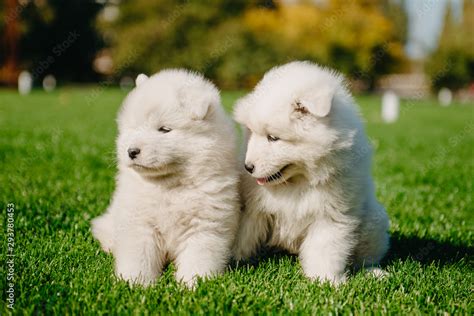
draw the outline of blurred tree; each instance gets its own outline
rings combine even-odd
[[[70,0],[66,2],[59,0],[42,0],[30,1],[22,0],[18,5],[14,12],[9,14],[0,25],[1,38],[6,36],[7,24],[11,24],[15,20],[11,17],[16,17],[19,21],[19,41],[17,57],[21,68],[30,70],[35,80],[39,81],[48,74],[52,74],[61,80],[82,81],[89,81],[99,78],[92,68],[92,62],[98,49],[102,47],[101,37],[95,30],[95,17],[102,7],[100,3],[88,0]],[[1,58],[0,62],[4,65],[5,60]],[[4,14],[6,8],[0,7]]]
[[[4,4],[0,4],[0,15],[4,15],[4,18],[0,24],[0,34],[3,34],[2,39],[2,44],[0,47],[0,71],[0,82],[9,85],[15,85],[19,73],[17,49],[20,36],[18,18],[21,8],[16,0],[7,0]]]
[[[245,1],[205,1],[133,0],[121,2],[119,7],[120,11],[118,19],[110,21],[102,15],[99,19],[99,27],[102,31],[105,39],[110,47],[114,65],[114,73],[118,75],[141,72],[152,73],[163,67],[186,67],[200,71],[211,77],[215,76],[219,64],[223,55],[229,54],[230,49],[236,42],[241,40],[241,29],[236,19],[243,11],[247,5]]]
[[[470,83],[474,82],[474,38],[472,35],[474,28],[474,3],[471,1],[464,1],[463,19],[461,23],[452,19],[452,15],[450,10],[447,11],[446,21],[438,49],[431,57],[426,64],[426,71],[430,76],[433,89],[438,90],[443,87],[447,87],[451,89],[456,90],[464,87]]]
[[[397,35],[399,31],[383,13],[381,3],[377,1],[353,1],[332,0],[325,6],[318,6],[304,2],[291,5],[279,6],[277,10],[253,9],[247,11],[244,21],[253,32],[254,36],[263,44],[271,45],[277,52],[291,59],[307,59],[314,60],[337,69],[357,79],[367,81],[371,87],[379,75],[390,72],[403,61],[403,50],[400,37]]]
[[[408,36],[408,18],[407,14],[405,10],[405,2],[410,0],[381,0],[381,4],[383,11],[384,15],[390,20],[394,27],[396,31],[393,36],[399,41],[403,43],[406,43]]]
[[[151,73],[165,67],[185,67],[197,70],[218,81],[221,87],[232,88],[247,87],[255,83],[272,66],[296,59],[307,59],[319,62],[371,83],[379,76],[392,70],[403,61],[403,51],[400,37],[395,25],[384,15],[384,8],[378,0],[327,1],[317,5],[313,2],[300,2],[285,4],[268,1],[238,1],[232,2],[223,0],[194,2],[190,1],[145,0],[121,1],[119,18],[111,22],[101,18],[98,23],[109,46],[117,74],[144,72]]]
[[[341,0],[278,2],[266,0],[205,0],[201,1],[179,0],[108,0],[95,1],[85,0],[41,0],[29,1],[23,0],[25,4],[21,8],[19,59],[23,68],[30,69],[38,80],[47,74],[51,73],[62,79],[84,81],[98,78],[91,66],[95,58],[94,68],[105,74],[119,76],[141,72],[152,73],[164,67],[185,67],[199,71],[216,80],[223,88],[236,88],[252,86],[272,66],[297,59],[307,59],[333,67],[371,85],[381,75],[396,69],[403,63],[402,36],[403,15],[395,8],[392,0]],[[97,36],[95,27],[99,28],[101,36]],[[100,50],[103,46],[102,39],[106,44],[106,49]],[[4,24],[0,23],[0,31],[4,30]]]

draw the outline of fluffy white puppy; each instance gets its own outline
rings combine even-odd
[[[376,265],[387,251],[389,242],[388,232],[389,221],[383,206],[376,201],[371,173],[371,149],[355,104],[340,75],[308,62],[293,62],[270,70],[252,92],[237,102],[234,112],[235,119],[249,129],[245,164],[248,174],[243,176],[242,190],[245,206],[234,251],[236,259],[250,257],[261,244],[280,247],[299,255],[303,270],[308,278],[337,283],[345,280],[347,267],[351,264],[356,267]]]
[[[118,173],[113,201],[105,213],[92,221],[92,233],[100,242],[104,250],[114,254],[116,275],[131,282],[147,285],[155,281],[168,261],[173,261],[176,266],[176,279],[192,287],[197,276],[205,277],[223,271],[231,254],[231,249],[237,230],[240,212],[238,186],[238,174],[233,123],[226,115],[221,105],[220,96],[215,86],[201,76],[184,70],[164,70],[149,78],[141,74],[137,79],[137,87],[127,96],[118,115],[119,135],[117,141]]]

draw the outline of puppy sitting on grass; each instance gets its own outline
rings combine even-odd
[[[294,62],[270,70],[252,92],[237,103],[234,114],[237,121],[247,127],[249,136],[245,164],[248,173],[243,178],[244,211],[235,247],[235,259],[250,257],[261,244],[280,247],[299,255],[304,273],[310,278],[337,283],[344,281],[346,268],[350,265],[359,267],[376,265],[388,250],[388,218],[382,205],[376,200],[374,186],[371,174],[371,149],[356,107],[350,94],[345,87],[341,75],[307,62]]]
[[[93,220],[92,231],[95,238],[99,240],[104,250],[114,255],[116,276],[134,283],[148,285],[155,281],[168,261],[174,261],[176,268],[176,279],[192,287],[198,277],[203,277],[222,272],[230,257],[239,219],[238,174],[233,123],[227,117],[221,105],[219,93],[215,86],[201,76],[184,70],[165,70],[149,78],[141,74],[137,79],[137,87],[127,96],[118,115],[119,136],[117,140],[118,172],[116,188],[111,204],[104,214]]]

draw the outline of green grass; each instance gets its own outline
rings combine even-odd
[[[114,188],[114,139],[116,134],[115,115],[124,93],[117,90],[94,90],[83,88],[64,88],[50,94],[38,91],[26,96],[18,96],[14,91],[0,90],[0,176],[4,249],[1,254],[1,288],[4,293],[0,314],[11,312],[5,303],[6,277],[6,203],[15,203],[15,298],[14,313],[96,314],[239,313],[286,313],[315,314],[368,313],[411,314],[428,313],[473,314],[473,213],[474,117],[473,106],[456,104],[448,108],[441,108],[433,102],[404,103],[400,120],[392,125],[383,124],[379,117],[379,97],[358,97],[375,148],[374,171],[379,199],[386,207],[391,218],[392,249],[383,264],[391,275],[379,281],[357,273],[347,284],[336,289],[308,281],[302,276],[300,265],[295,257],[279,253],[266,255],[258,261],[232,268],[222,276],[201,283],[194,292],[184,289],[173,280],[173,266],[169,267],[156,285],[150,288],[131,287],[113,277],[113,257],[102,252],[90,232],[90,219],[102,213],[107,206]],[[224,103],[229,109],[239,93],[223,93]]]

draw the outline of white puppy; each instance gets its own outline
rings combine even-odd
[[[233,124],[222,109],[219,93],[215,86],[201,76],[184,70],[165,70],[149,78],[141,74],[137,79],[137,86],[127,97],[118,116],[119,135],[117,140],[118,172],[116,188],[112,202],[105,214],[93,220],[92,225],[93,234],[100,242],[104,250],[112,252],[115,258],[115,268],[117,276],[135,283],[147,285],[155,281],[168,261],[173,260],[176,266],[176,278],[192,287],[197,276],[208,276],[223,271],[231,254],[231,249],[237,230],[240,212],[238,186],[239,177],[236,159],[236,148]]]
[[[353,99],[345,87],[341,75],[308,62],[293,62],[269,71],[251,93],[237,102],[234,114],[236,120],[248,128],[249,135],[245,164],[248,174],[243,176],[242,188],[245,207],[234,251],[236,259],[250,257],[261,244],[280,247],[299,255],[305,275],[310,278],[337,283],[345,280],[347,267],[351,264],[356,267],[376,265],[388,250],[388,231],[389,221],[383,206],[378,203],[374,194],[374,186],[371,175],[371,149]]]

